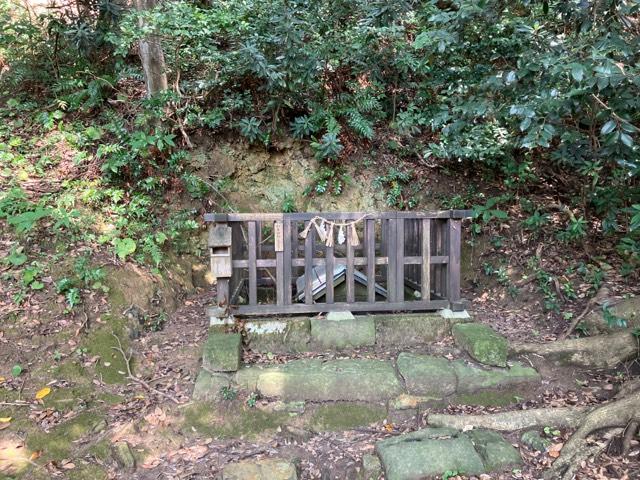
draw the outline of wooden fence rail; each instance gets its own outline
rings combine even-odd
[[[212,272],[217,279],[217,301],[219,305],[230,306],[237,315],[262,315],[338,311],[342,310],[361,311],[433,310],[443,308],[461,309],[460,276],[461,220],[472,216],[469,210],[447,210],[431,212],[399,212],[367,213],[363,212],[206,214],[205,221],[210,222],[209,239]],[[332,242],[322,241],[316,228],[308,223],[335,222]]]

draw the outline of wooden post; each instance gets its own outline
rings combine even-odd
[[[462,310],[462,306],[460,300],[460,259],[461,237],[461,219],[451,219],[448,220],[449,225],[448,242],[448,253],[449,257],[448,270],[448,296],[452,310]]]
[[[346,301],[349,303],[353,303],[355,300],[355,293],[354,270],[354,246],[347,240],[347,255],[346,278]],[[349,231],[346,232],[347,237],[349,237]],[[354,224],[351,228],[356,228]]]
[[[422,220],[422,261],[421,284],[421,296],[423,301],[429,301],[431,298],[430,292],[431,288],[430,284],[431,256],[431,219],[426,218]]]
[[[326,258],[325,268],[326,290],[326,304],[334,304],[334,246],[326,246],[325,254]]]
[[[404,260],[405,242],[404,218],[398,218],[396,221],[396,232],[397,238],[396,243],[396,267],[397,271],[396,276],[396,293],[395,302],[404,302],[405,270]]]
[[[314,240],[315,230],[314,228],[310,228],[305,239],[304,246],[304,256],[305,264],[304,262],[305,290],[305,304],[310,304],[314,303],[312,287],[313,281],[313,276],[312,272],[313,268]]]
[[[387,300],[392,303],[396,301],[397,284],[396,280],[397,270],[397,256],[396,252],[397,248],[396,219],[394,217],[387,220],[387,251]]]
[[[223,217],[210,227],[209,231],[208,242],[210,253],[211,266],[212,274],[217,278],[217,304],[220,306],[227,306],[229,302],[229,285],[232,274],[232,229],[228,225],[225,217]]]
[[[367,264],[367,301],[370,303],[375,303],[375,284],[376,280],[375,275],[375,220],[367,219],[365,233]]]
[[[292,223],[290,219],[286,218],[284,221],[284,270],[283,274],[285,291],[284,292],[284,304],[292,304],[292,282],[291,278],[292,274]]]
[[[249,281],[248,285],[249,295],[249,305],[257,305],[257,246],[256,221],[249,221],[247,226],[248,230],[248,273]]]

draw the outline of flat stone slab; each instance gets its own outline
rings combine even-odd
[[[244,326],[246,335],[246,340],[250,347],[253,351],[265,353],[268,352],[278,353],[287,352],[299,353],[309,351],[311,338],[309,318],[303,317],[296,317],[284,319],[268,319],[250,320],[246,321]]]
[[[387,480],[419,480],[431,476],[439,478],[445,471],[455,471],[468,475],[476,475],[488,472],[499,471],[522,464],[522,460],[517,450],[497,433],[485,430],[473,430],[465,433],[449,428],[426,428],[418,431],[381,441],[376,444],[376,452],[381,459]]]
[[[481,456],[486,471],[498,471],[522,465],[523,461],[518,451],[499,434],[493,431],[479,429],[466,432],[466,434],[471,440],[476,450]]]
[[[376,338],[375,322],[372,317],[363,316],[355,317],[349,312],[336,312],[346,314],[337,319],[319,319],[315,318],[311,319],[311,337],[312,343],[322,348],[339,350],[374,345]]]
[[[456,374],[451,362],[444,358],[408,353],[400,353],[397,360],[398,371],[404,379],[408,392],[413,395],[428,396],[442,398],[452,394],[456,391],[457,381]]]
[[[230,379],[228,374],[223,373],[209,372],[203,369],[201,369],[196,379],[192,399],[199,401],[217,401],[221,399],[222,395],[222,389],[230,386]]]
[[[385,401],[398,395],[403,392],[403,387],[395,372],[391,362],[365,359],[344,359],[325,361],[317,359],[292,360],[286,364],[266,367],[254,366],[244,368],[237,372],[235,380],[241,387],[251,390],[256,390],[266,397],[277,397],[286,401],[295,400],[318,401],[365,401],[372,402]]]
[[[376,444],[376,451],[380,458],[385,471],[385,479],[390,480],[419,480],[430,476],[441,475],[446,471],[457,471],[472,475],[484,473],[485,469],[482,459],[467,436],[453,429],[443,428],[426,428],[418,431],[381,441]]]
[[[241,357],[241,347],[242,339],[240,334],[227,334],[210,332],[203,351],[203,369],[213,372],[231,372],[239,369]]]
[[[497,390],[540,381],[541,377],[535,369],[523,366],[520,362],[516,362],[510,367],[505,369],[499,368],[481,368],[477,366],[470,365],[461,360],[457,360],[452,363],[456,375],[458,383],[457,393],[472,393],[490,389]]]
[[[505,367],[507,364],[508,343],[505,337],[501,336],[489,327],[485,325],[477,323],[459,323],[452,326],[452,331],[456,344],[465,350],[473,358],[479,362],[487,365]]]
[[[245,461],[231,464],[224,467],[222,474],[222,480],[297,480],[297,473],[294,465],[287,461],[280,459],[266,459],[260,460]]]
[[[371,318],[375,318],[376,330],[376,343],[379,345],[417,345],[435,341],[443,338],[449,334],[450,330],[450,321],[437,314],[422,314],[400,313],[398,314],[377,314]]]

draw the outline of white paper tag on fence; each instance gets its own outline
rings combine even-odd
[[[274,247],[276,252],[282,252],[284,249],[283,226],[283,222],[276,221],[274,224]]]

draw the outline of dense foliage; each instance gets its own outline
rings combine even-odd
[[[500,0],[413,1],[223,0],[210,5],[171,0],[141,14],[109,0],[56,9],[44,17],[26,17],[4,0],[0,8],[2,83],[24,93],[12,95],[21,102],[34,90],[49,98],[43,120],[55,125],[56,116],[75,112],[100,112],[103,131],[92,145],[107,183],[130,182],[147,191],[168,175],[180,178],[198,195],[204,190],[182,167],[183,154],[175,144],[193,130],[237,131],[249,141],[269,146],[275,137],[291,136],[309,141],[318,158],[327,163],[318,192],[343,190],[339,170],[354,150],[377,152],[401,145],[401,156],[410,162],[461,166],[503,179],[507,193],[476,209],[486,222],[503,214],[497,206],[564,176],[571,212],[560,240],[577,241],[591,229],[621,237],[620,251],[632,265],[640,254],[640,150],[637,144],[640,121],[640,2],[633,0],[504,1]],[[131,90],[130,85],[141,85],[142,74],[135,54],[137,42],[152,33],[162,41],[171,90],[147,101]],[[402,209],[416,205],[410,192],[405,200],[400,189],[412,179],[400,169],[378,177],[379,184],[390,188],[389,203]],[[544,212],[530,205],[530,224],[539,229],[545,222]],[[115,107],[124,102],[134,106],[125,113]]]

